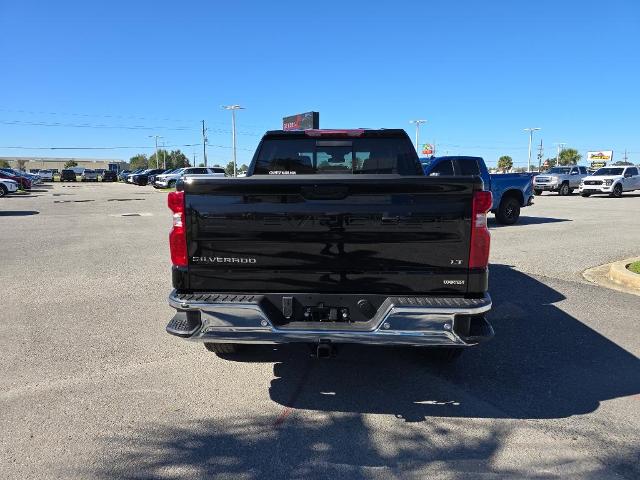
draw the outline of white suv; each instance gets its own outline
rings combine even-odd
[[[624,192],[628,192],[636,190],[640,190],[640,173],[638,167],[632,166],[611,166],[598,169],[594,174],[583,179],[579,187],[579,192],[583,197],[587,197],[593,194],[608,194],[613,197],[621,197]]]
[[[15,193],[18,189],[18,184],[15,180],[0,178],[0,198],[10,193]]]
[[[219,167],[188,167],[179,169],[168,174],[162,174],[157,176],[153,187],[160,188],[170,188],[175,187],[177,181],[185,176],[202,175],[211,175],[224,177],[225,175],[224,169]]]

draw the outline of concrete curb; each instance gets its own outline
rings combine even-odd
[[[640,257],[635,257],[610,264],[610,267],[607,276],[610,280],[620,285],[622,285],[628,288],[640,291],[640,274],[634,273],[627,269],[627,265],[636,261],[640,261]]]
[[[587,281],[598,286],[625,293],[633,295],[640,296],[640,288],[633,288],[623,284],[616,283],[609,278],[609,274],[612,264],[605,264],[590,268],[584,271],[582,275]],[[630,260],[620,261],[626,267]]]

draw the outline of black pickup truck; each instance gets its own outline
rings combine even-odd
[[[170,334],[200,342],[218,354],[234,353],[243,344],[305,342],[315,346],[318,357],[331,356],[335,343],[422,346],[441,359],[454,359],[467,347],[493,337],[493,331],[485,316],[491,305],[488,287],[489,234],[485,215],[492,205],[491,193],[484,190],[480,176],[426,176],[405,130],[374,130],[267,131],[258,146],[246,178],[193,177],[180,182],[167,199],[174,218],[170,239],[173,288],[168,301],[177,312],[166,328]]]

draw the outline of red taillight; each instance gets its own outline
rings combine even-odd
[[[173,265],[186,267],[188,265],[186,240],[185,219],[184,191],[177,191],[168,193],[168,206],[173,213],[173,226],[169,238],[171,257]]]
[[[489,260],[490,244],[490,234],[487,225],[487,212],[492,208],[492,196],[491,192],[485,191],[479,191],[474,193],[473,199],[472,214],[471,242],[469,260],[469,268],[486,268]]]

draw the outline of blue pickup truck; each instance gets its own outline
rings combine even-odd
[[[518,221],[521,208],[531,205],[533,201],[533,193],[532,176],[526,173],[506,174],[489,174],[484,161],[481,157],[461,156],[445,156],[441,157],[429,157],[420,159],[425,175],[430,176],[448,175],[459,176],[480,176],[484,183],[485,190],[491,191],[493,196],[493,203],[491,211],[495,216],[498,223],[508,225],[514,224]]]

